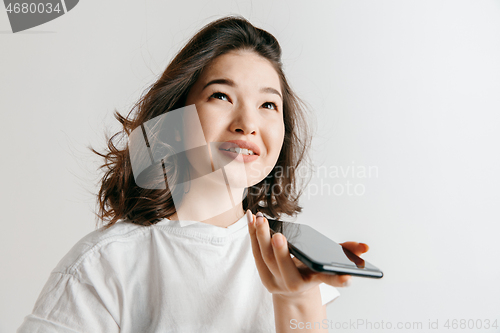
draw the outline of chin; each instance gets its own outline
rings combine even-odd
[[[248,187],[252,185],[252,180],[248,179],[246,174],[226,172],[227,182],[227,183],[230,187],[231,188],[239,189],[243,189]]]

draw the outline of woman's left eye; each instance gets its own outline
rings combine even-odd
[[[262,105],[265,108],[277,110],[278,109],[276,104],[272,102],[267,102]]]

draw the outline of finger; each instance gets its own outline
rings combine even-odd
[[[346,287],[350,285],[352,280],[352,276],[351,275],[343,274],[326,274],[320,273],[322,274],[318,274],[318,278],[323,282],[329,285],[331,285],[337,287]]]
[[[347,258],[353,262],[358,268],[364,268],[365,266],[365,261],[357,255],[347,249],[348,248],[342,247],[342,249]]]
[[[274,253],[279,270],[284,283],[288,291],[293,292],[297,292],[304,287],[304,280],[297,267],[290,255],[287,243],[286,237],[280,233],[275,233],[272,238],[272,244],[274,249]]]
[[[360,255],[363,253],[367,252],[369,250],[369,246],[367,245],[368,244],[349,241],[349,242],[340,243],[340,245],[341,245],[346,248],[350,251],[359,256]]]
[[[255,222],[256,218],[251,212],[250,210],[247,210],[247,216],[249,232],[251,240],[252,251],[256,264],[259,274],[263,282],[269,282],[274,281],[273,275],[264,261],[262,257],[260,247],[257,239],[255,226]]]
[[[266,218],[263,217],[262,213],[259,212],[255,215],[256,219],[255,223],[256,229],[256,234],[260,249],[262,257],[271,272],[275,277],[280,278],[280,273],[271,243],[271,239],[270,235],[269,224]]]

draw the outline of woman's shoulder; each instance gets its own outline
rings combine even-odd
[[[65,274],[75,274],[81,267],[84,263],[93,257],[98,256],[103,256],[103,250],[110,246],[117,245],[134,246],[134,243],[143,241],[145,237],[149,237],[152,226],[144,226],[125,221],[120,221],[108,228],[102,227],[88,234],[78,241],[59,262],[53,271]],[[112,255],[113,251],[105,251],[107,255]]]

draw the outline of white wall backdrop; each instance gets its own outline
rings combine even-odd
[[[82,0],[72,11],[52,22],[12,35],[5,10],[0,9],[1,210],[0,259],[0,332],[14,332],[31,309],[52,269],[74,243],[95,228],[94,195],[97,189],[99,160],[86,147],[104,147],[104,132],[113,133],[119,128],[111,113],[116,109],[124,114],[149,84],[153,82],[180,47],[203,25],[226,14],[240,14],[275,35],[283,46],[285,69],[292,85],[313,110],[316,123],[313,157],[318,171],[301,201],[304,209],[297,222],[308,223],[336,241],[357,240],[372,246],[365,258],[383,270],[386,276],[380,280],[355,278],[351,287],[345,288],[327,312],[334,331],[353,332],[380,331],[376,326],[401,323],[404,331],[429,332],[429,322],[438,322],[440,332],[449,318],[450,331],[479,331],[475,329],[451,329],[452,320],[496,320],[500,326],[500,191],[500,1],[486,0],[406,0],[268,1],[108,1]],[[480,331],[500,332],[500,328]]]

